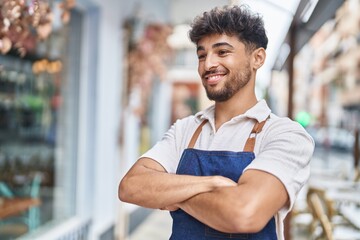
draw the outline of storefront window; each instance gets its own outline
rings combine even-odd
[[[77,82],[79,71],[73,63],[75,60],[79,64],[80,39],[69,36],[71,32],[79,30],[79,17],[70,20],[69,24],[55,28],[48,39],[34,42],[33,47],[29,46],[26,50],[26,54],[20,54],[18,49],[14,48],[6,54],[0,54],[0,239],[12,239],[33,232],[50,223],[61,221],[74,215],[76,156],[78,100],[78,86]]]

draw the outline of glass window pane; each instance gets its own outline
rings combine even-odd
[[[54,29],[49,38],[44,41],[38,41],[33,47],[29,47],[25,56],[20,56],[16,48],[12,49],[7,55],[0,55],[0,239],[12,239],[29,233],[43,226],[66,219],[75,214],[76,182],[77,129],[80,52],[80,38],[73,32],[81,32],[81,14],[74,12],[69,24]]]

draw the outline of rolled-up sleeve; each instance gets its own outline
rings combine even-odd
[[[177,167],[181,157],[181,155],[186,145],[191,133],[194,131],[198,124],[195,120],[194,116],[190,116],[185,118],[177,120],[164,135],[161,140],[156,143],[153,147],[143,154],[140,158],[144,157],[153,159],[163,166],[168,173],[176,173]]]
[[[175,128],[176,128],[175,124],[170,127],[170,128],[164,135],[161,140],[157,142],[154,146],[142,155],[141,154],[140,158],[147,157],[145,158],[150,158],[156,161],[163,166],[165,170],[169,173],[173,173],[176,172],[176,165],[177,167],[176,160],[176,151]]]
[[[286,215],[293,206],[299,192],[308,180],[310,175],[310,162],[314,149],[314,142],[310,135],[297,123],[289,120],[285,122],[280,121],[271,125],[266,132],[260,147],[259,152],[254,160],[245,170],[250,169],[255,169],[267,172],[275,176],[282,182],[286,189],[290,200],[290,204],[281,209],[279,213],[282,215]]]

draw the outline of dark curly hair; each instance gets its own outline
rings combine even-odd
[[[191,41],[196,44],[205,36],[213,34],[226,34],[230,36],[237,36],[239,40],[245,44],[247,50],[253,50],[262,47],[266,49],[268,41],[262,17],[258,14],[255,14],[251,12],[248,6],[243,5],[241,6],[229,6],[217,7],[196,17],[191,25],[191,29],[189,32],[189,36]]]

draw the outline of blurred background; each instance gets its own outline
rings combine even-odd
[[[359,123],[360,117],[360,0],[211,0],[139,0],[135,1],[105,0],[0,0],[0,239],[128,239],[157,240],[168,239],[171,229],[171,220],[167,212],[142,208],[119,202],[117,195],[118,183],[124,174],[142,153],[158,141],[175,120],[203,109],[211,104],[204,93],[197,72],[196,48],[188,39],[189,24],[195,16],[216,6],[245,3],[263,16],[269,39],[266,64],[258,72],[256,92],[259,99],[266,99],[274,113],[298,121],[313,137],[316,143],[310,180],[300,193],[293,210],[286,220],[286,240],[319,239],[360,239]]]

